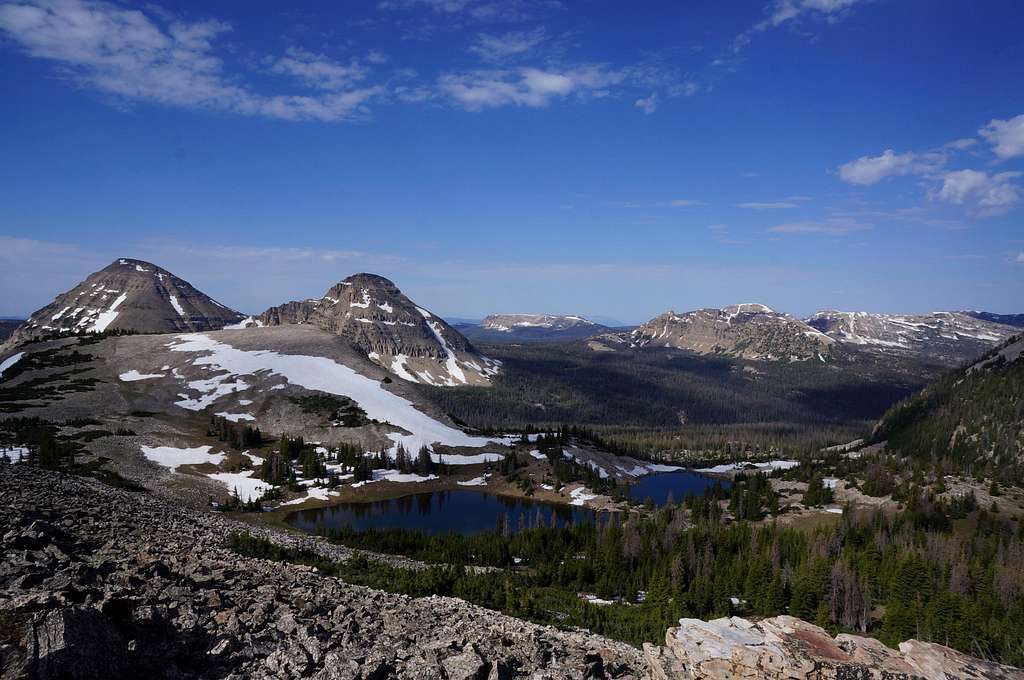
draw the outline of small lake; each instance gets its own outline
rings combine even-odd
[[[636,483],[629,485],[629,496],[636,501],[642,502],[649,497],[657,508],[666,504],[670,493],[676,503],[681,503],[688,493],[697,496],[703,495],[705,490],[713,486],[716,482],[720,482],[724,489],[729,489],[731,485],[728,480],[721,480],[688,470],[651,474],[639,478]]]
[[[308,533],[316,533],[321,530],[339,530],[347,525],[356,530],[401,528],[435,534],[454,532],[468,535],[494,532],[501,523],[507,522],[513,532],[540,524],[563,526],[575,523],[595,521],[597,513],[587,508],[491,494],[480,491],[454,489],[441,491],[418,493],[390,500],[340,503],[325,507],[296,511],[287,516],[286,521],[292,526]],[[715,483],[715,479],[689,471],[649,474],[628,487],[631,497],[639,501],[650,498],[656,506],[663,506],[671,495],[678,504],[689,493],[700,495]],[[728,481],[722,481],[723,486],[728,487]]]
[[[536,526],[539,521],[550,527],[553,521],[559,526],[582,522],[594,522],[596,513],[586,508],[547,503],[466,490],[449,490],[414,494],[395,499],[378,501],[341,503],[326,507],[295,511],[285,519],[292,526],[309,533],[316,533],[319,529],[338,530],[347,525],[354,530],[401,528],[435,534],[454,532],[467,535],[494,532],[501,522],[508,522],[513,532],[521,528]]]

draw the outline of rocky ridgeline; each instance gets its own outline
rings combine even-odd
[[[479,354],[468,340],[439,317],[413,303],[388,279],[372,274],[358,274],[345,279],[334,286],[321,298],[290,302],[266,310],[258,319],[259,324],[269,326],[288,324],[310,324],[345,338],[367,355],[371,360],[405,380],[434,385],[486,385],[498,369],[498,363]]]
[[[977,357],[1021,330],[1013,326],[996,321],[999,315],[959,312],[937,312],[919,315],[895,315],[860,312],[820,311],[806,320],[808,324],[844,345],[878,353],[928,358],[948,366],[958,366],[966,359]],[[1012,321],[1013,317],[1003,317]]]
[[[242,320],[243,315],[222,305],[172,273],[149,262],[123,258],[92,274],[76,287],[57,296],[53,302],[32,314],[12,335],[7,344],[11,347],[38,337],[66,332],[80,333],[119,330],[143,333],[166,333],[215,330]]]
[[[785,361],[814,359],[824,361],[829,359],[836,344],[834,340],[802,321],[759,304],[734,304],[721,309],[707,308],[679,314],[669,311],[636,328],[629,337],[633,345],[643,347],[671,347],[688,350],[701,354],[717,354],[756,360],[774,360]]]
[[[686,620],[666,634],[666,647],[647,645],[643,651],[584,632],[563,631],[524,622],[448,597],[411,598],[350,585],[307,567],[242,557],[224,547],[226,533],[242,528],[287,547],[316,548],[323,555],[342,560],[352,552],[310,537],[250,527],[214,514],[181,509],[158,497],[110,488],[94,480],[65,476],[22,465],[0,466],[0,541],[4,556],[0,576],[0,679],[179,677],[183,678],[315,678],[319,679],[424,678],[459,680],[615,678],[702,679],[764,678],[793,680],[1020,679],[1022,671],[979,661],[937,645],[910,641],[894,651],[871,639],[842,635],[834,639],[821,629],[791,617],[778,617],[753,624],[742,619]]]

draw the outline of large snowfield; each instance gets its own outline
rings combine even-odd
[[[176,352],[203,353],[192,362],[198,366],[207,366],[227,373],[208,380],[189,382],[189,388],[211,393],[205,397],[178,403],[188,408],[205,407],[227,392],[223,389],[232,377],[253,375],[260,372],[283,377],[291,383],[305,388],[348,397],[356,401],[369,418],[387,422],[406,431],[410,434],[392,433],[387,436],[394,442],[393,452],[400,443],[413,454],[423,445],[430,447],[435,444],[457,447],[482,447],[492,443],[505,443],[505,439],[476,437],[440,422],[420,411],[408,400],[383,388],[379,381],[367,377],[342,364],[324,357],[283,354],[268,350],[241,350],[202,334],[182,334],[169,347]],[[498,453],[486,453],[471,457],[477,462],[500,460],[502,455]],[[462,456],[444,455],[444,461],[450,464],[466,463]],[[233,385],[248,385],[238,379]]]

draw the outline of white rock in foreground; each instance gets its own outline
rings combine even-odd
[[[842,634],[834,638],[821,628],[791,616],[779,616],[755,622],[736,617],[704,621],[697,619],[681,619],[679,627],[669,629],[666,635],[666,646],[662,648],[647,644],[644,651],[654,667],[661,671],[655,677],[700,680],[729,680],[743,678],[771,680],[838,680],[858,678],[905,680],[920,678],[927,680],[1019,680],[1024,677],[1024,671],[970,657],[940,645],[912,640],[901,644],[899,650],[894,650],[871,638]]]

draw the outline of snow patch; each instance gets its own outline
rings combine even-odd
[[[257,419],[249,413],[238,413],[218,412],[214,414],[232,422],[247,421],[254,421]]]
[[[186,315],[177,298],[175,295],[169,295],[169,300],[171,304],[179,315],[183,318],[187,318]]]
[[[776,470],[787,470],[799,466],[799,461],[785,460],[773,460],[773,461],[753,463],[748,461],[717,465],[707,468],[698,469],[697,472],[717,474],[746,470],[753,467],[757,471],[764,472]]]
[[[176,343],[169,345],[174,352],[204,353],[192,362],[226,372],[212,380],[188,383],[190,388],[213,393],[197,400],[187,399],[177,404],[200,410],[239,384],[243,390],[249,386],[242,381],[224,384],[230,378],[264,371],[268,377],[276,375],[304,388],[348,397],[357,402],[369,418],[387,422],[404,430],[409,434],[392,433],[387,436],[395,443],[394,451],[400,442],[408,451],[417,451],[422,446],[438,444],[455,447],[482,447],[494,442],[494,438],[475,437],[438,421],[415,408],[412,402],[384,389],[380,383],[328,358],[299,355],[288,355],[266,350],[240,350],[202,334],[185,334],[176,336]],[[475,456],[445,456],[446,461],[455,463],[461,459],[483,459],[475,462],[493,462],[504,457],[496,453],[486,453]]]
[[[126,382],[131,382],[152,379],[164,377],[164,374],[160,373],[154,374],[144,374],[134,369],[131,370],[119,375],[119,379]]]
[[[118,314],[116,310],[127,298],[127,293],[122,293],[111,305],[108,310],[100,313],[90,330],[93,332],[104,332],[107,328],[114,320]]]
[[[2,377],[3,373],[14,365],[20,360],[22,359],[25,353],[23,352],[19,352],[15,354],[0,362],[0,377]]]
[[[166,446],[160,446],[152,447],[143,445],[141,449],[145,458],[158,464],[168,468],[173,472],[181,465],[196,465],[206,463],[218,465],[225,459],[225,453],[209,453],[212,447],[208,445],[192,448],[181,448]]]
[[[269,489],[273,488],[271,484],[252,476],[254,472],[250,470],[242,472],[219,472],[206,475],[208,477],[223,484],[230,493],[237,491],[239,499],[243,502],[248,502],[259,499]]]

